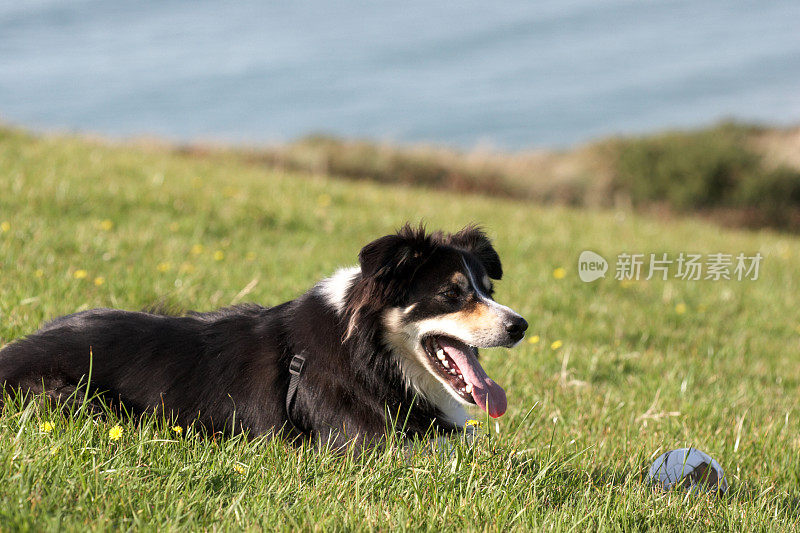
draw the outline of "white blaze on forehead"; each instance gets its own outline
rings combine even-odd
[[[462,256],[462,261],[471,284],[478,295],[480,300],[488,306],[494,311],[499,314],[509,314],[513,316],[518,316],[518,314],[508,307],[498,303],[485,293],[487,292],[476,282],[476,278],[463,255]],[[488,280],[488,275],[484,278]]]
[[[359,266],[340,268],[333,275],[328,278],[321,280],[317,285],[319,292],[330,306],[331,305],[340,315],[346,304],[347,294],[355,281],[356,277],[361,273]]]
[[[477,282],[476,277],[469,265],[465,257],[462,254],[461,258],[468,278],[471,285],[479,296],[483,299],[488,299],[486,292],[487,282],[480,286]],[[484,280],[488,279],[488,277],[484,275]]]

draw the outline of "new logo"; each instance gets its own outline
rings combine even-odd
[[[578,271],[580,279],[584,282],[592,282],[604,276],[608,269],[608,262],[600,255],[587,249],[580,254],[578,262]]]

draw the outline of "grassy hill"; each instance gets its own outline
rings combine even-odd
[[[168,147],[115,145],[67,137],[41,137],[0,129],[0,345],[36,329],[44,319],[103,305],[135,310],[157,303],[203,311],[243,300],[273,305],[296,296],[339,266],[354,263],[360,246],[410,220],[453,231],[475,220],[495,238],[507,275],[497,286],[497,299],[520,311],[531,324],[529,339],[513,350],[484,350],[485,368],[508,391],[509,409],[498,425],[483,424],[484,437],[473,447],[458,442],[453,453],[403,453],[394,447],[365,457],[342,458],[308,448],[293,450],[278,442],[201,439],[158,422],[94,421],[81,412],[72,418],[34,407],[8,406],[0,421],[0,525],[7,530],[316,528],[464,530],[553,529],[796,529],[800,515],[800,366],[797,359],[800,346],[800,239],[785,234],[725,230],[697,219],[657,221],[624,209],[590,210],[539,206],[509,199],[329,178],[323,173],[268,169],[229,151],[180,153]],[[761,253],[764,257],[758,281],[614,281],[613,260],[621,253]],[[653,458],[667,449],[691,445],[707,451],[724,466],[733,488],[722,498],[655,492],[642,479]],[[584,284],[577,277],[577,256],[588,248],[612,261],[607,278]]]
[[[494,196],[522,199],[544,204],[598,207],[634,206],[640,211],[675,216],[690,212],[732,227],[770,227],[799,232],[800,225],[800,128],[774,128],[731,122],[724,122],[704,129],[666,132],[653,135],[604,139],[568,150],[531,150],[507,153],[482,147],[466,152],[431,146],[398,146],[324,136],[311,136],[286,145],[245,150],[238,148],[230,150],[245,161],[270,168],[291,169],[387,183],[411,184],[446,190],[477,192]],[[210,147],[186,146],[182,151],[206,153]]]

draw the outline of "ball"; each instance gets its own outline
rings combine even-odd
[[[693,491],[703,488],[708,491],[724,493],[729,487],[723,471],[719,463],[707,454],[694,448],[681,448],[668,451],[658,457],[654,462],[649,472],[648,477],[650,481],[666,490],[681,488]]]

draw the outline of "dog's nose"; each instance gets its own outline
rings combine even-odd
[[[510,336],[516,340],[521,339],[528,326],[527,322],[522,316],[517,315],[517,316],[512,317],[506,322],[505,327],[507,332]]]

